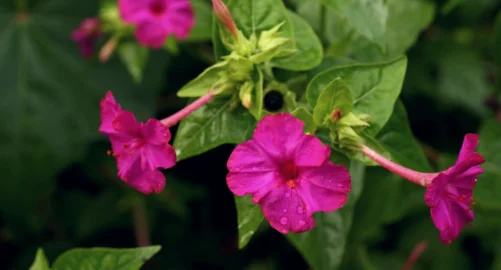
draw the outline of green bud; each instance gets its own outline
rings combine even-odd
[[[341,148],[357,149],[363,142],[363,140],[351,127],[345,126],[339,128],[337,133],[338,137],[338,143]]]
[[[355,127],[359,127],[364,128],[369,126],[370,125],[366,122],[362,120],[354,114],[350,112],[351,113],[349,113],[341,118],[338,122],[338,124],[342,126]]]
[[[227,62],[226,71],[229,79],[236,81],[243,81],[251,78],[251,72],[253,71],[254,65],[250,60],[240,55],[233,51],[230,55],[225,57]]]
[[[262,32],[259,39],[257,43],[257,48],[259,52],[250,56],[250,60],[255,63],[261,63],[270,60],[275,57],[279,57],[287,55],[296,51],[293,49],[283,47],[287,43],[291,41],[290,39],[282,37],[279,29],[286,23],[283,22],[269,30]]]
[[[251,107],[252,103],[252,92],[254,88],[254,84],[251,80],[247,80],[241,85],[239,93],[239,97],[243,106],[248,109]]]

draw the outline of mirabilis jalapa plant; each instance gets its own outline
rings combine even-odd
[[[424,201],[430,207],[431,217],[440,234],[440,238],[446,245],[457,238],[464,225],[473,221],[473,190],[484,159],[475,150],[478,143],[478,135],[467,134],[455,165],[444,171],[436,173],[417,172],[398,164],[394,157],[392,146],[383,147],[378,135],[384,129],[399,132],[390,122],[406,113],[398,99],[404,78],[407,61],[405,57],[399,57],[389,62],[332,67],[319,72],[309,81],[305,92],[297,91],[274,76],[275,70],[309,71],[319,64],[322,57],[321,44],[309,26],[300,18],[286,10],[280,1],[262,1],[261,9],[273,9],[278,15],[258,26],[244,17],[245,5],[232,0],[227,5],[220,0],[213,0],[214,13],[219,21],[215,25],[215,52],[218,61],[177,92],[180,97],[199,98],[178,113],[163,120],[151,119],[145,123],[137,123],[132,114],[121,109],[109,93],[101,103],[101,132],[109,136],[121,179],[143,193],[160,192],[165,185],[165,177],[157,170],[173,167],[177,159],[190,157],[225,143],[238,144],[230,156],[227,165],[229,172],[226,179],[228,187],[235,195],[239,219],[246,209],[260,206],[262,211],[254,217],[257,222],[239,225],[240,246],[244,246],[264,217],[274,229],[295,239],[294,234],[302,233],[306,238],[315,230],[321,230],[321,224],[315,226],[315,212],[332,213],[343,206],[347,208],[360,192],[354,183],[354,174],[347,168],[350,164],[379,165],[415,184],[425,187]],[[196,128],[195,120],[217,128],[226,128],[215,117],[205,118],[204,113],[213,107],[222,112],[219,117],[236,126],[247,123],[248,132],[234,130],[224,133],[220,130]],[[281,94],[287,103],[277,110],[266,108],[263,104],[265,94],[272,91]],[[208,143],[194,150],[190,143],[194,136],[202,136]],[[169,127],[181,121],[173,146],[169,145],[170,137]],[[307,59],[304,53],[318,50],[320,52]]]

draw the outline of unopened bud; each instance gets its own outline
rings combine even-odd
[[[254,83],[251,81],[247,81],[243,83],[240,89],[240,93],[239,94],[242,105],[247,109],[249,109],[252,105],[252,91],[254,87]]]
[[[330,116],[330,120],[333,122],[336,122],[340,120],[342,116],[342,114],[340,110],[339,109],[335,109],[331,112]]]
[[[217,17],[227,28],[232,34],[235,39],[238,39],[237,27],[227,7],[222,0],[212,0],[212,1],[214,12]]]
[[[118,41],[118,37],[116,36],[109,39],[100,50],[99,59],[101,63],[106,63],[110,57],[114,52],[116,48]]]

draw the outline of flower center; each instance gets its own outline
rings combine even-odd
[[[149,9],[154,15],[159,16],[163,14],[166,11],[167,7],[165,1],[161,0],[152,0],[149,5]]]
[[[288,187],[292,189],[296,188],[296,180],[297,178],[299,173],[297,168],[295,164],[294,163],[289,161],[290,162],[286,162],[280,166],[280,171],[282,178],[285,182]]]

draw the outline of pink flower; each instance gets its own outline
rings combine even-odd
[[[194,13],[189,0],[119,0],[120,17],[126,22],[136,25],[136,37],[141,44],[154,48],[159,48],[165,43],[166,39],[170,34],[174,34],[179,39],[185,39],[189,34],[194,24]]]
[[[78,43],[79,48],[82,55],[86,58],[91,58],[94,52],[96,44],[101,34],[100,27],[100,23],[99,19],[95,18],[88,18],[83,21],[77,29],[72,32],[72,40]]]
[[[330,152],[329,147],[323,145],[317,137],[303,133],[303,122],[286,113],[265,116],[258,125],[253,134],[253,139],[238,145],[232,153],[227,164],[229,171],[226,179],[229,188],[236,196],[252,195],[253,202],[260,205],[264,215],[273,228],[284,234],[291,232],[305,232],[316,226],[311,214],[320,211],[326,212],[335,210],[343,206],[351,189],[351,182],[349,173],[344,167],[335,165],[329,160]]]
[[[165,185],[165,177],[157,168],[167,169],[175,165],[176,161],[176,154],[174,148],[168,144],[171,137],[169,129],[156,119],[150,119],[145,123],[138,123],[132,113],[121,109],[120,105],[116,102],[111,92],[109,90],[105,97],[101,102],[100,106],[101,110],[101,124],[99,128],[100,132],[108,136],[112,144],[113,156],[117,159],[118,174],[119,178],[139,191],[146,194],[153,192],[158,193],[162,191]]]
[[[471,208],[473,196],[473,189],[477,181],[478,175],[484,172],[480,165],[486,160],[479,154],[474,152],[479,140],[477,134],[467,134],[464,139],[462,147],[457,161],[454,166],[438,174],[427,188],[425,195],[425,201],[427,205],[431,207],[430,211],[434,224],[440,232],[440,238],[442,242],[448,244],[458,236],[462,228],[467,224],[472,222],[475,217]]]

